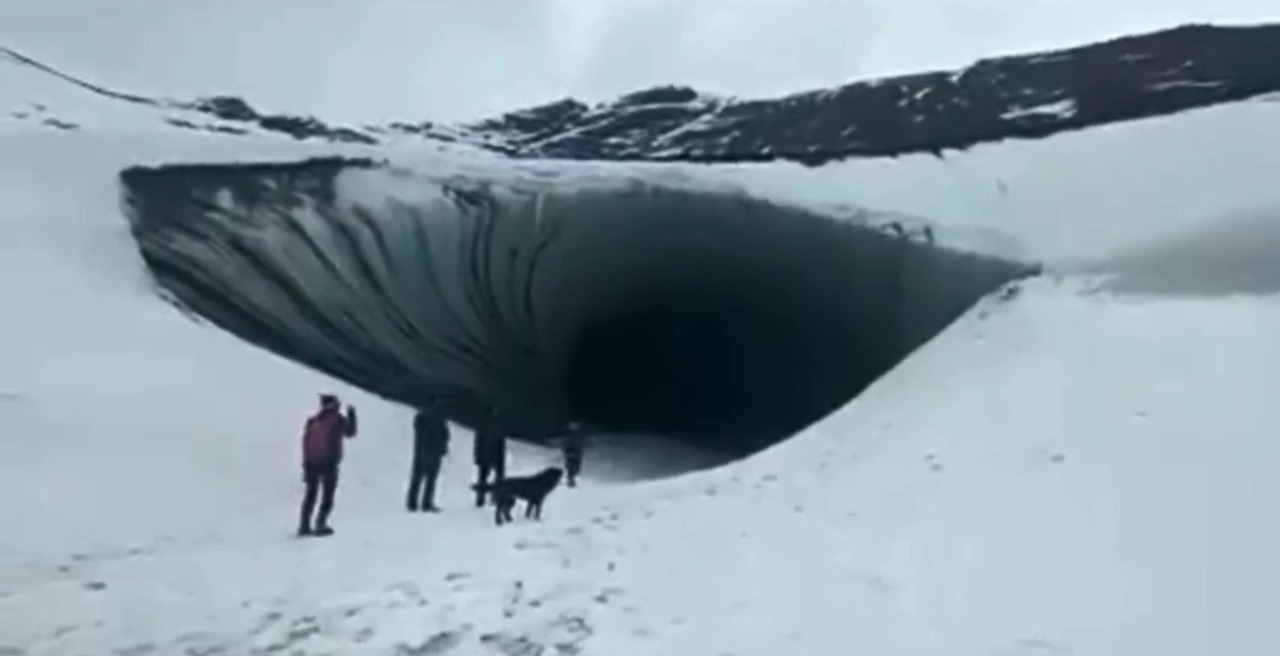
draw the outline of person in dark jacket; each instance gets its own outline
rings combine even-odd
[[[328,521],[333,508],[339,477],[339,468],[343,454],[344,440],[355,436],[357,431],[357,420],[355,408],[349,405],[344,416],[339,398],[331,394],[321,394],[319,411],[307,419],[303,433],[302,448],[302,465],[305,490],[301,505],[298,532],[299,536],[316,535],[321,536],[330,535],[334,532]],[[313,513],[316,508],[317,497],[319,497],[319,508],[312,528]]]
[[[433,402],[416,413],[413,426],[414,438],[413,459],[408,491],[407,506],[409,511],[439,512],[439,508],[434,503],[436,485],[442,460],[448,450],[449,430],[444,416]]]
[[[569,424],[566,431],[560,436],[559,445],[561,450],[568,487],[575,487],[577,478],[582,468],[584,452],[588,442],[588,430],[576,422]]]
[[[488,483],[491,474],[496,482],[505,479],[506,440],[499,427],[498,418],[495,412],[474,433],[473,460],[477,470],[477,483],[480,488],[476,492],[476,507],[484,506],[486,493],[483,486]]]

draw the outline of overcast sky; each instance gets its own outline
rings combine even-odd
[[[645,86],[676,82],[739,96],[777,95],[874,75],[959,65],[982,56],[1061,46],[1190,21],[1280,21],[1279,0],[0,0],[0,42],[69,72],[121,90],[185,97],[222,92],[243,95],[262,109],[306,112],[339,121],[444,120],[471,119],[570,95],[594,101]]]

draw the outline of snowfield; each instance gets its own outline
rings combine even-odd
[[[256,349],[174,310],[152,288],[118,207],[117,172],[136,163],[377,154],[372,148],[159,132],[0,132],[0,426],[0,656],[250,654],[597,656],[837,654],[1019,656],[1190,656],[1280,653],[1280,521],[1280,419],[1274,394],[1280,389],[1280,239],[1279,150],[1280,104],[1259,101],[1029,142],[983,147],[943,160],[910,157],[801,171],[791,167],[633,167],[720,183],[731,181],[783,199],[904,211],[1060,263],[1059,271],[994,293],[854,401],[802,434],[740,463],[657,481],[618,483],[627,463],[603,463],[607,475],[552,494],[544,520],[494,528],[489,513],[469,507],[470,436],[457,426],[441,484],[442,515],[407,515],[402,508],[412,413]],[[298,494],[297,433],[318,392],[329,389],[359,407],[362,430],[349,449],[329,540],[292,539]],[[499,159],[445,148],[390,153],[397,158],[493,167]],[[553,456],[534,447],[519,447],[508,470],[526,472]],[[523,164],[573,172],[588,165]]]

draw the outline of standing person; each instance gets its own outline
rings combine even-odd
[[[328,521],[334,502],[339,476],[339,467],[343,454],[343,439],[354,437],[357,430],[357,420],[355,407],[348,405],[344,416],[341,410],[341,402],[334,394],[321,394],[319,411],[307,419],[304,430],[302,444],[303,479],[306,486],[301,506],[298,532],[299,536],[315,535],[326,536],[334,532]],[[316,504],[319,495],[319,507],[313,530],[311,521]]]
[[[569,487],[575,487],[577,477],[582,468],[584,453],[588,440],[588,431],[576,422],[569,424],[567,431],[560,438],[560,446],[566,474],[566,482]]]
[[[411,511],[438,512],[439,508],[434,503],[436,485],[442,460],[448,450],[449,430],[445,418],[432,399],[426,407],[419,409],[415,416],[413,426],[414,436],[413,459],[406,507]]]
[[[474,437],[473,458],[477,471],[477,484],[483,486],[488,482],[491,474],[496,482],[505,479],[506,442],[505,437],[499,427],[498,418],[495,413],[489,417],[476,429]],[[476,491],[476,507],[483,507],[485,500],[485,491],[482,487]]]

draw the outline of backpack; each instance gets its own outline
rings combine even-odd
[[[329,414],[319,414],[309,418],[305,424],[302,445],[303,464],[326,462],[334,457],[334,439],[339,427],[335,424],[343,419],[336,413]]]

